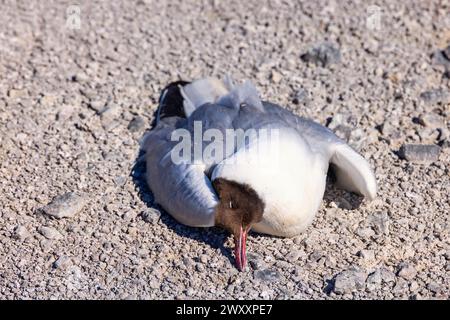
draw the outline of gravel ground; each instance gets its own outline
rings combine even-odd
[[[76,298],[117,299],[190,298],[349,299],[354,298],[421,299],[450,297],[449,200],[450,117],[450,8],[447,1],[376,1],[377,7],[369,7],[365,1],[169,1],[79,1],[78,8],[70,8],[67,1],[0,1],[0,268],[0,299],[47,299]],[[250,270],[241,274],[233,267],[230,236],[218,229],[198,229],[182,226],[158,208],[145,184],[144,166],[139,160],[139,140],[151,124],[160,90],[170,81],[226,74],[254,81],[265,99],[284,105],[299,115],[308,116],[333,129],[369,159],[375,169],[380,196],[371,204],[329,185],[320,210],[312,226],[298,238],[286,239],[253,234],[248,239]]]

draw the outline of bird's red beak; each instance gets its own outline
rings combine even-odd
[[[240,271],[244,271],[247,263],[246,252],[246,245],[247,235],[248,229],[243,229],[241,225],[240,230],[238,235],[234,235],[235,239],[235,246],[234,251],[236,262],[237,267]]]

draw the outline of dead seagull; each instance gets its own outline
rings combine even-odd
[[[371,200],[376,196],[376,181],[373,172],[365,159],[327,128],[311,120],[300,117],[275,104],[261,100],[255,87],[248,81],[235,85],[231,79],[205,78],[191,82],[178,81],[170,84],[161,92],[155,127],[143,138],[142,149],[146,152],[147,180],[156,202],[177,220],[186,225],[196,227],[220,226],[234,235],[236,264],[239,270],[244,270],[246,265],[246,240],[249,230],[282,237],[291,237],[303,232],[312,221],[319,207],[324,194],[328,169],[331,163],[334,170],[337,184],[346,190],[358,193]],[[239,134],[245,138],[237,142]]]

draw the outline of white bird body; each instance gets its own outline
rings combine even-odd
[[[247,150],[243,148],[232,155],[232,160],[230,164],[225,161],[217,165],[210,179],[214,180],[219,177],[250,185],[258,194],[265,204],[263,220],[252,227],[254,231],[280,236],[293,236],[302,232],[310,223],[315,215],[322,199],[325,187],[328,162],[322,154],[313,152],[308,144],[293,129],[284,129],[279,131],[279,136],[274,146],[272,141],[254,141]]]
[[[231,82],[203,79],[187,86],[186,90],[180,89],[183,95],[186,120],[177,117],[162,119],[153,130],[148,133],[142,146],[146,153],[148,182],[157,202],[169,213],[185,225],[205,227],[214,225],[215,208],[218,202],[217,194],[210,183],[219,177],[245,184],[253,188],[265,204],[262,221],[253,225],[253,230],[271,235],[291,237],[301,233],[312,221],[319,208],[325,189],[327,171],[330,163],[334,164],[338,183],[348,190],[360,193],[371,200],[376,195],[376,183],[374,175],[367,161],[326,128],[310,120],[299,117],[276,105],[260,101],[255,88],[247,82],[240,86],[233,86]],[[170,153],[176,143],[170,140],[170,135],[177,127],[193,132],[193,121],[203,121],[205,129],[216,128],[222,131],[226,129],[261,129],[276,130],[278,135],[275,140],[263,135],[249,137],[248,143],[227,153],[218,162],[193,164],[189,163],[175,164],[171,160]],[[200,96],[203,91],[208,93],[204,96]]]

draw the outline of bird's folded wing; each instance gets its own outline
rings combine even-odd
[[[147,174],[147,180],[157,203],[159,204],[178,221],[186,225],[198,227],[208,227],[214,225],[214,211],[217,204],[217,196],[208,177],[204,174],[204,166],[187,163],[177,163],[172,160],[171,153],[174,143],[168,139],[171,129],[157,129],[151,131],[147,136],[142,147],[146,152]]]
[[[375,176],[368,162],[360,155],[349,146],[344,143],[336,143],[332,145],[332,153],[330,161],[334,166],[338,186],[342,187],[343,189],[361,194],[370,200],[375,199],[377,188]]]

